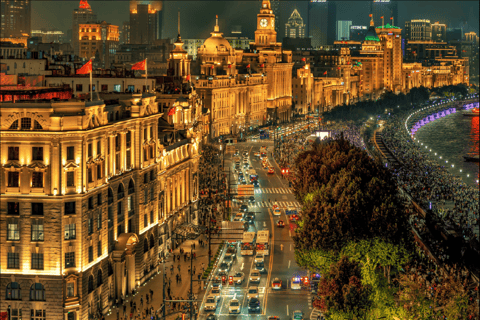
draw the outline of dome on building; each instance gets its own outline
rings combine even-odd
[[[226,52],[230,51],[231,47],[231,46],[228,41],[224,38],[223,39],[223,35],[224,34],[219,31],[218,20],[218,15],[217,17],[216,24],[213,32],[211,32],[211,37],[207,38],[201,48],[205,51],[202,52],[209,54],[210,53],[222,52]]]
[[[367,32],[365,37],[365,41],[380,41],[380,40],[377,35],[373,21],[373,17],[372,20],[370,22],[370,26]]]

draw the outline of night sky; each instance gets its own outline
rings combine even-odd
[[[181,30],[182,38],[207,38],[212,31],[215,23],[215,14],[219,15],[220,30],[227,36],[230,32],[230,26],[237,25],[242,25],[242,36],[253,38],[256,27],[256,15],[259,11],[261,1],[164,1],[164,25],[163,38],[174,38],[177,34],[177,10],[181,10]],[[400,27],[404,28],[404,21],[411,19],[429,19],[432,23],[436,21],[447,24],[447,27],[457,27],[466,24],[465,31],[475,31],[479,35],[479,1],[398,1]],[[40,1],[33,0],[32,5],[32,29],[51,28],[59,29],[66,33],[71,27],[73,9],[78,8],[79,1],[75,0],[66,1],[62,0]],[[120,1],[116,0],[106,1],[88,0],[91,6],[100,21],[104,20],[110,23],[121,26],[123,21],[129,21],[129,1]],[[352,20],[354,25],[368,25],[370,1],[337,1],[337,20]],[[279,42],[283,36],[285,23],[295,7],[307,24],[308,19],[307,14],[307,1],[297,0],[299,1],[280,1],[280,28],[278,38]]]

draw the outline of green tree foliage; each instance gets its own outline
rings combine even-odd
[[[347,257],[343,256],[339,261],[331,265],[329,272],[320,280],[318,292],[319,304],[320,308],[325,312],[335,311],[358,316],[366,313],[372,307],[372,302],[370,298],[372,290],[370,286],[366,286],[362,284],[361,272],[361,268],[358,262],[354,261],[350,261]]]
[[[343,139],[317,145],[312,151],[300,154],[296,161],[296,181],[294,185],[294,192],[297,198],[302,201],[310,195],[311,200],[304,204],[303,216],[304,224],[302,229],[294,238],[296,248],[304,252],[311,250],[318,250],[338,252],[349,242],[378,237],[392,243],[400,243],[409,236],[406,217],[403,208],[403,204],[397,196],[396,186],[389,172],[379,163],[375,162],[363,151],[351,145]]]

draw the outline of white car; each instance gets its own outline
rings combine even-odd
[[[273,215],[276,216],[280,216],[281,214],[281,209],[277,207],[273,209]]]
[[[239,284],[243,283],[244,279],[244,273],[242,272],[238,272],[234,274],[233,279],[234,283]]]
[[[208,295],[209,296],[214,296],[218,298],[220,298],[221,294],[221,291],[219,287],[213,287],[210,291]]]
[[[212,311],[216,310],[218,302],[218,298],[215,296],[212,295],[207,297],[204,308],[207,311]]]
[[[261,254],[257,254],[254,259],[254,261],[255,263],[264,262],[264,256]]]
[[[241,311],[241,305],[239,301],[240,300],[235,299],[231,299],[229,303],[229,312],[230,314],[234,313],[239,314]]]
[[[250,282],[260,282],[261,276],[260,272],[256,270],[255,270],[251,272],[250,277]]]
[[[248,288],[247,297],[248,300],[252,298],[259,298],[259,294],[258,287],[256,286],[252,286]]]

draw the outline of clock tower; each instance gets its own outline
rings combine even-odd
[[[255,32],[255,48],[259,49],[272,48],[277,45],[276,40],[277,33],[275,30],[275,16],[271,7],[271,4],[269,0],[263,0],[259,14],[257,14],[257,29]]]

